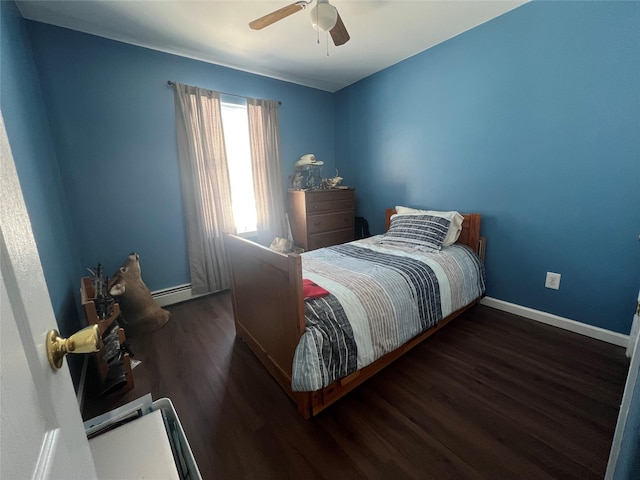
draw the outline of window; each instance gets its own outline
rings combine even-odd
[[[257,219],[251,160],[248,119],[246,103],[237,103],[233,100],[221,99],[221,110],[229,175],[230,179],[234,220],[238,234],[257,232]]]

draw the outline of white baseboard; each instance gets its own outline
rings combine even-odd
[[[185,284],[174,287],[151,292],[152,296],[158,305],[162,307],[174,304],[201,297],[208,294],[193,294],[191,288],[191,284]]]
[[[484,297],[480,302],[481,304],[517,315],[580,334],[596,339],[626,348],[629,342],[629,336],[573,320],[508,302],[490,297]]]

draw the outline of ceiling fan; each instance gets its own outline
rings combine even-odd
[[[338,46],[345,44],[350,38],[348,33],[336,8],[330,4],[328,0],[315,0],[316,5],[311,9],[311,16],[312,26],[318,30],[327,31],[329,32],[335,45]],[[305,9],[315,1],[311,0],[309,1],[298,1],[274,11],[249,23],[250,29],[259,30],[268,26],[293,14]]]

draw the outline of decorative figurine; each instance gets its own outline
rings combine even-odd
[[[336,169],[336,176],[331,178],[323,178],[322,181],[323,187],[328,189],[335,188],[342,182],[343,178],[344,177],[340,177],[338,173],[338,169]]]

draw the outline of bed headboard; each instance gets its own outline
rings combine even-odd
[[[471,213],[469,214],[463,214],[464,219],[462,227],[462,231],[456,243],[460,243],[468,246],[474,250],[484,262],[485,238],[480,236],[481,214],[477,213]],[[396,213],[395,209],[390,208],[386,210],[386,230],[389,230],[392,215]]]

